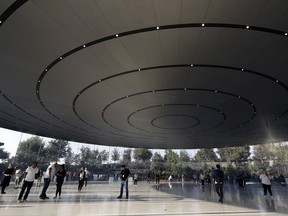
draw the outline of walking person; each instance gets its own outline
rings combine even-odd
[[[13,188],[19,188],[20,186],[21,181],[22,179],[21,180],[22,175],[22,171],[19,166],[16,166],[15,169],[15,187]]]
[[[224,173],[221,169],[220,164],[217,164],[216,166],[216,170],[214,170],[213,174],[214,182],[215,180],[216,193],[218,194],[219,198],[219,202],[223,203],[223,191],[224,177]]]
[[[129,197],[128,184],[128,180],[130,173],[129,169],[124,166],[126,165],[122,165],[121,168],[120,179],[121,177],[121,182],[120,195],[116,198],[120,199],[122,198],[124,185],[125,185],[126,195],[126,199],[130,198]]]
[[[50,165],[48,167],[46,171],[45,173],[44,171],[44,185],[41,193],[39,197],[39,198],[43,200],[45,199],[49,199],[49,198],[46,194],[46,192],[50,184],[51,180],[53,180],[54,174],[55,176],[57,161],[52,161]]]
[[[7,168],[4,172],[3,175],[4,173],[4,177],[1,183],[1,194],[6,194],[5,189],[5,188],[9,186],[11,178],[11,175],[12,177],[14,172],[13,165],[14,164],[9,164]]]
[[[133,181],[134,185],[137,185],[138,181],[138,174],[136,172],[133,176]]]
[[[26,202],[31,189],[33,185],[33,183],[35,179],[36,174],[39,172],[38,166],[38,162],[34,161],[32,164],[32,166],[30,166],[25,170],[24,175],[25,175],[21,191],[20,192],[18,198],[18,202]],[[22,201],[22,197],[24,193],[25,192],[25,194],[23,199]],[[26,190],[26,192],[24,191]]]
[[[78,189],[79,193],[82,189],[84,185],[85,175],[85,171],[83,167],[81,167],[79,173],[79,178]]]
[[[85,175],[84,179],[85,187],[87,186],[88,178],[90,175],[90,171],[89,173],[87,166],[84,171],[85,171]]]
[[[263,171],[259,178],[260,178],[263,188],[264,192],[264,197],[267,197],[267,190],[268,190],[271,197],[273,200],[273,194],[271,188],[271,182],[268,174],[267,171],[263,170]]]
[[[57,199],[57,195],[59,200],[61,197],[62,186],[65,178],[66,177],[66,173],[65,166],[63,163],[60,167],[60,169],[56,172],[55,176],[56,174],[56,192],[54,197],[53,198],[53,199]]]
[[[160,177],[159,173],[156,173],[155,178],[157,187],[160,183]]]

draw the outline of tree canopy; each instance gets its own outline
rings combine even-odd
[[[152,157],[152,153],[151,150],[143,148],[135,148],[133,152],[133,156],[135,160],[139,162],[140,161],[144,162],[146,161],[150,161],[151,157]]]

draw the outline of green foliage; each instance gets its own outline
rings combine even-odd
[[[237,147],[232,147],[218,148],[217,151],[220,157],[220,161],[224,161],[230,163],[232,162],[239,163],[246,161],[247,161],[251,153],[250,152],[250,147],[248,146],[241,146]]]
[[[181,157],[179,158],[181,162],[186,163],[188,163],[190,161],[190,157],[187,151],[185,150],[180,150],[179,156]]]
[[[198,151],[194,157],[194,160],[198,162],[214,162],[218,161],[217,155],[216,154],[213,149],[202,149],[198,150]]]
[[[120,153],[118,149],[116,148],[114,148],[111,155],[111,160],[115,162],[119,161],[120,159]]]
[[[47,163],[48,163],[54,160],[59,160],[60,158],[64,158],[71,150],[70,146],[69,145],[68,141],[62,140],[53,139],[52,141],[51,139],[45,147],[45,159]]]
[[[167,171],[171,173],[172,174],[177,174],[182,172],[179,155],[177,153],[170,149],[169,149],[165,151],[165,154],[164,159],[166,163],[167,169]]]
[[[15,159],[15,163],[26,165],[31,163],[36,160],[40,163],[45,163],[46,159],[45,160],[46,155],[45,146],[45,142],[40,137],[36,136],[34,136],[24,141],[20,142],[16,153]]]
[[[152,160],[151,168],[154,173],[162,173],[165,169],[165,165],[164,167],[165,163],[164,158],[163,159],[162,155],[157,152],[155,152],[154,155],[153,155],[151,160]]]
[[[152,157],[152,153],[149,149],[141,148],[135,148],[133,152],[133,156],[136,161],[138,162],[142,161],[143,162],[150,161],[151,157]]]
[[[0,159],[8,159],[10,154],[7,152],[3,150],[5,149],[1,148],[0,148]]]
[[[130,164],[132,159],[132,149],[125,149],[123,152],[123,163],[126,164]]]

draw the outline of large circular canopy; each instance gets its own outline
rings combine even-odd
[[[78,0],[7,0],[0,2],[0,94],[0,127],[66,140],[102,145],[153,148],[198,148],[231,146],[288,140],[288,112],[288,0],[255,0],[251,1],[221,0]]]

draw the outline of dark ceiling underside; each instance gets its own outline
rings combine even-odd
[[[246,0],[110,0],[20,0],[16,1],[9,0],[0,2],[0,93],[0,126],[6,128],[49,137],[93,144],[132,147],[163,148],[199,148],[244,145],[288,140],[288,16],[288,0],[281,0]]]

